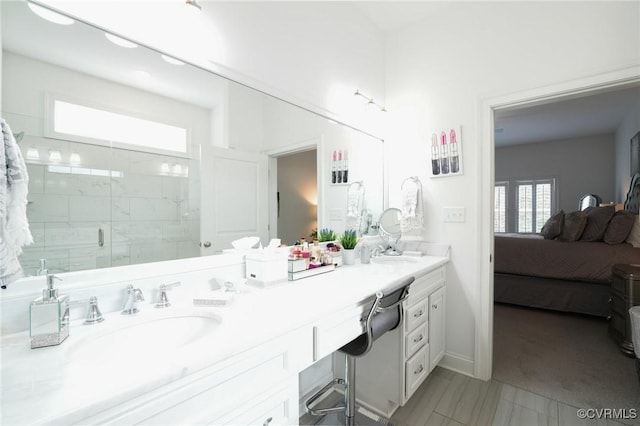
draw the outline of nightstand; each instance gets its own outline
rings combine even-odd
[[[609,333],[620,346],[621,351],[626,355],[630,357],[635,357],[632,339],[632,334],[630,318],[628,311],[632,307],[640,304],[640,264],[617,264],[612,266],[611,303],[611,315],[609,325]]]

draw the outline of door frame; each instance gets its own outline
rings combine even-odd
[[[478,203],[480,210],[477,220],[477,226],[480,231],[478,242],[479,263],[477,262],[478,274],[480,278],[479,309],[476,316],[474,377],[490,381],[492,374],[493,350],[493,264],[492,259],[494,251],[493,230],[493,213],[495,170],[494,114],[496,110],[522,108],[604,92],[610,90],[640,85],[640,67],[634,65],[607,71],[578,79],[538,88],[504,95],[478,98],[478,129],[477,140],[482,141],[480,145],[480,154],[477,159],[481,176],[477,184]]]
[[[268,231],[269,239],[277,238],[278,232],[277,225],[278,221],[277,184],[278,180],[277,161],[279,157],[316,149],[317,185],[317,198],[318,206],[322,205],[322,178],[321,173],[323,164],[321,156],[319,155],[324,139],[324,134],[319,136],[304,140],[297,143],[261,152],[268,156],[268,186],[267,190],[268,198]],[[321,224],[321,209],[318,209],[317,223]]]

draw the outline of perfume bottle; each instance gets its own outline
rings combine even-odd
[[[439,154],[438,139],[437,135],[433,132],[432,137],[431,151],[432,159],[432,175],[440,175],[440,163]]]
[[[449,174],[450,169],[449,166],[449,154],[448,147],[446,139],[446,133],[443,131],[441,134],[440,156],[441,162],[441,174]]]
[[[47,287],[42,291],[42,297],[31,302],[30,307],[30,329],[31,349],[42,347],[57,345],[61,344],[69,335],[69,299],[67,295],[59,295],[58,290],[53,287],[55,279],[62,280],[56,276],[48,273],[45,269]]]

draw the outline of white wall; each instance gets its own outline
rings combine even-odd
[[[620,203],[625,201],[627,192],[631,183],[630,168],[630,141],[633,136],[640,131],[640,100],[638,104],[634,109],[630,111],[616,131],[615,136],[616,153],[615,164],[615,190],[616,202]]]
[[[55,8],[194,63],[223,75],[317,111],[365,127],[377,128],[377,123],[362,115],[362,100],[352,95],[357,88],[378,100],[384,100],[384,45],[383,34],[351,4],[344,2],[225,2],[202,1],[202,14],[190,14],[184,2],[159,0],[155,1],[63,0],[43,0]]]
[[[556,178],[556,191],[558,198],[557,210],[563,209],[567,212],[577,210],[579,198],[588,193],[599,195],[604,202],[615,201],[614,191],[615,147],[613,134],[563,140],[557,140],[498,148],[495,151],[495,181],[540,178]]]
[[[560,83],[640,63],[639,4],[630,2],[471,2],[450,4],[428,20],[392,35],[387,43],[387,106],[394,119],[386,138],[390,153],[390,205],[397,205],[400,181],[408,175],[415,174],[424,179],[426,222],[425,237],[431,241],[450,242],[452,262],[448,270],[447,342],[448,362],[473,374],[476,325],[481,319],[479,302],[481,289],[489,286],[488,277],[481,277],[480,237],[483,224],[479,219],[483,197],[492,197],[490,189],[480,187],[484,168],[492,165],[481,163],[482,145],[491,141],[481,139],[481,106],[484,99]],[[428,138],[433,130],[458,124],[462,126],[463,176],[435,179],[428,179]],[[442,223],[442,206],[461,206],[466,208],[466,223]]]

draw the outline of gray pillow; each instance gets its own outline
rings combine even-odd
[[[559,240],[566,242],[571,242],[579,240],[583,232],[586,225],[587,220],[587,216],[585,212],[581,211],[573,211],[575,212],[566,213],[564,216],[564,224],[560,235]]]
[[[629,235],[634,225],[636,215],[630,211],[626,210],[621,210],[616,212],[611,221],[604,235],[604,241],[608,244],[619,244],[625,241]]]
[[[551,216],[545,223],[541,230],[540,234],[546,239],[554,239],[559,236],[562,230],[564,221],[564,211],[560,209],[560,211]]]
[[[596,207],[590,207],[584,210],[587,215],[587,223],[580,239],[581,241],[592,242],[601,241],[603,238],[607,229],[608,225],[615,213],[615,206],[611,205],[612,206]]]

